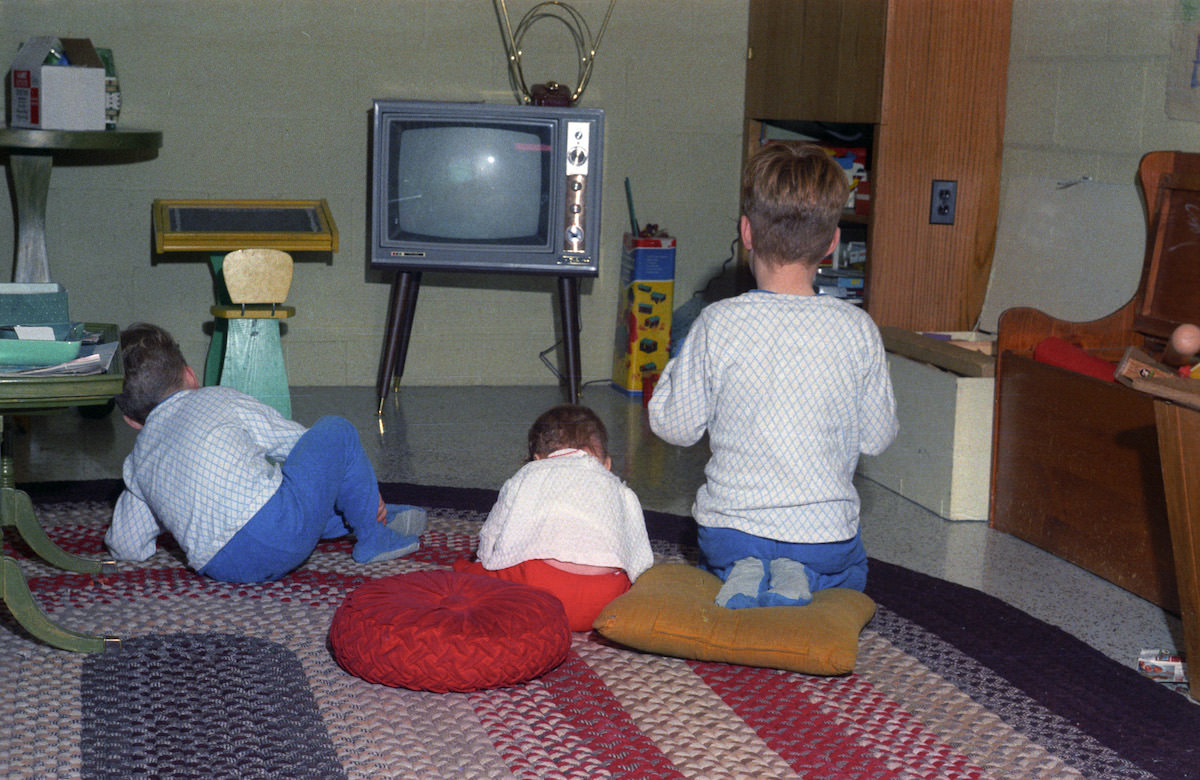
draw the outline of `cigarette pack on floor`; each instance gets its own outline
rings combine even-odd
[[[1139,653],[1138,664],[1139,672],[1152,679],[1163,682],[1181,683],[1186,681],[1186,666],[1182,657],[1165,650],[1144,649]]]

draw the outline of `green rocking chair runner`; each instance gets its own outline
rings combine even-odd
[[[223,259],[221,271],[231,304],[211,306],[211,314],[227,322],[228,327],[218,384],[232,387],[261,400],[276,409],[285,417],[291,418],[290,394],[280,339],[280,320],[294,316],[296,308],[283,305],[291,285],[293,262],[289,253],[272,249],[242,249],[227,254]]]

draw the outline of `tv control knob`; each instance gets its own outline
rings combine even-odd
[[[565,234],[566,240],[572,242],[582,242],[584,237],[584,231],[580,226],[572,225],[567,228]]]
[[[572,177],[569,181],[568,186],[571,191],[576,192],[583,190],[583,182],[580,178],[576,177]]]
[[[573,147],[568,153],[567,159],[570,164],[574,166],[581,166],[585,164],[587,160],[587,151],[581,147]]]

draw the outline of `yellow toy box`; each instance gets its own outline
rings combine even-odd
[[[653,386],[669,357],[674,281],[675,239],[671,237],[640,238],[627,233],[624,235],[621,270],[621,300],[618,310],[614,351],[613,385],[628,394],[642,394],[644,388]]]

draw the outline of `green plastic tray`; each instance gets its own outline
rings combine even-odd
[[[119,351],[115,356],[108,372],[94,375],[59,377],[0,377],[0,413],[45,411],[61,408],[106,403],[122,390],[124,374]],[[101,343],[119,340],[119,330],[115,324],[84,323],[85,330],[102,333]]]
[[[51,341],[0,339],[0,366],[49,366],[69,361],[77,357],[81,347],[81,341]]]

